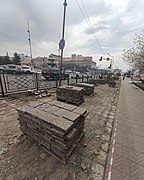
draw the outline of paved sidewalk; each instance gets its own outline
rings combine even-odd
[[[118,121],[117,125],[116,136],[116,141],[114,154],[114,158],[112,166],[112,171],[111,180],[144,180],[144,93],[142,92],[128,80],[127,79],[122,82],[122,86],[119,98],[116,115],[115,120],[115,122]],[[106,178],[107,180],[108,173],[107,171],[105,180]],[[109,159],[108,166],[110,163],[110,157],[109,155]],[[107,170],[108,172],[108,167]]]

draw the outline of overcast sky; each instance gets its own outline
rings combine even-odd
[[[141,33],[144,29],[144,0],[73,0],[67,0],[68,6],[67,6],[65,35],[66,45],[64,51],[64,56],[71,56],[72,53],[92,56],[97,63],[98,66],[105,67],[109,65],[109,62],[105,61],[99,62],[99,58],[105,54],[109,53],[114,59],[114,67],[122,68],[124,71],[128,68],[123,61],[121,57],[123,49],[127,49],[133,46],[132,38],[135,33]],[[0,0],[0,55],[5,55],[6,51],[8,51],[10,56],[12,56],[14,52],[22,53],[29,55],[28,37],[27,28],[27,17],[29,18],[31,35],[32,45],[33,57],[40,56],[47,56],[52,53],[58,54],[58,43],[61,38],[62,28],[63,4],[63,0]],[[84,10],[82,2],[84,3],[89,19],[86,20],[86,14]],[[90,20],[93,29],[90,29],[88,24]],[[78,2],[85,16],[84,17],[78,5]]]

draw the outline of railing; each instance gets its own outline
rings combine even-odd
[[[39,90],[58,87],[59,83],[59,79],[53,80],[45,80],[43,76],[42,75],[38,73],[28,74],[6,74],[2,72],[0,74],[0,95],[4,97],[5,95],[17,93],[26,92],[29,90]],[[76,76],[77,77],[73,79],[68,77],[68,78],[64,80],[61,81],[61,85],[73,85],[78,82],[87,82],[89,81],[89,77],[83,77],[85,76],[80,77]]]

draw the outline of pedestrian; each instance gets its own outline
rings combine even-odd
[[[123,76],[123,81],[125,78],[125,76]]]
[[[131,75],[131,82],[133,79],[133,75]]]

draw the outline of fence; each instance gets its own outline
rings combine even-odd
[[[56,88],[59,84],[59,79],[53,80],[45,80],[44,78],[41,74],[37,73],[29,74],[6,74],[2,72],[0,74],[0,95],[4,97],[5,96],[10,94],[26,92],[29,90],[39,90],[51,88]],[[68,78],[64,80],[61,81],[61,85],[72,85],[78,82],[88,82],[88,81],[90,77],[86,76],[88,77],[81,76],[83,77],[77,77],[74,79],[69,78],[69,75]]]

